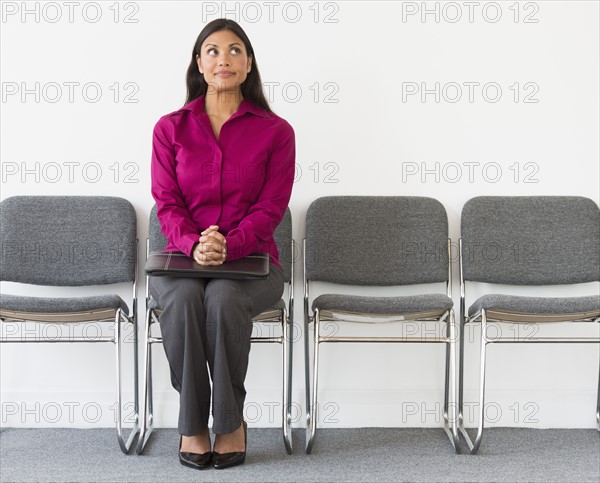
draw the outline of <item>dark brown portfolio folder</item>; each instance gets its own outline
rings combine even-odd
[[[146,261],[145,270],[146,274],[154,276],[189,277],[216,278],[233,278],[237,279],[252,278],[262,278],[267,277],[269,270],[269,255],[266,253],[261,253],[253,254],[243,258],[227,262],[217,266],[201,266],[192,259],[183,253],[179,252],[165,252],[163,253],[151,253]]]

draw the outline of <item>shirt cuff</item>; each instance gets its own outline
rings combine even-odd
[[[193,234],[188,234],[190,235],[185,235],[181,237],[178,241],[177,246],[181,251],[191,257],[192,257],[192,251],[195,244],[199,242],[199,235]]]
[[[242,258],[252,253],[256,253],[258,250],[258,246],[256,242],[250,243],[243,243],[243,237],[234,235],[229,237],[229,235],[224,238],[226,238],[227,256],[226,261],[231,261]]]

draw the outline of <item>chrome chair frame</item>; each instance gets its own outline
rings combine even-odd
[[[255,336],[251,337],[251,343],[277,343],[282,344],[283,374],[282,405],[282,430],[284,443],[287,454],[292,454],[293,449],[292,442],[292,413],[291,398],[292,384],[293,327],[294,293],[294,266],[292,257],[291,270],[291,279],[288,289],[288,305],[280,310],[268,310],[253,318],[253,322],[268,323],[281,323],[282,331],[280,336],[267,337]],[[159,324],[160,310],[149,308],[149,276],[146,275],[146,319],[145,339],[143,388],[144,402],[144,408],[141,420],[140,436],[136,449],[136,454],[141,455],[147,443],[154,428],[153,396],[152,383],[152,344],[162,343],[162,337],[151,336],[151,328],[153,323]],[[148,238],[146,244],[146,260],[150,252],[150,244]],[[292,238],[291,245],[291,257],[295,252],[295,243]]]
[[[466,315],[465,302],[466,281],[464,280],[462,238],[459,241],[460,308],[460,329],[459,336],[460,340],[459,357],[459,380],[458,423],[459,431],[467,443],[470,454],[476,454],[481,444],[483,434],[484,422],[486,351],[487,344],[496,343],[600,343],[600,337],[528,337],[523,340],[519,340],[514,337],[499,337],[491,339],[486,336],[487,322],[491,321],[499,323],[533,323],[537,321],[521,314],[507,312],[503,314],[496,312],[488,313],[484,308],[470,317]],[[477,433],[474,442],[470,437],[464,426],[463,410],[464,406],[464,328],[467,323],[476,322],[480,320],[481,327],[480,344],[480,357],[478,419]],[[591,322],[600,323],[600,317],[585,317],[566,320],[563,318],[555,322]],[[598,394],[596,413],[597,428],[600,432],[600,371],[599,371]],[[509,320],[502,318],[502,314],[513,319]]]
[[[306,238],[303,242],[304,280],[304,334],[306,417],[306,453],[310,455],[315,441],[317,425],[317,401],[319,358],[319,344],[327,343],[446,343],[446,360],[443,416],[444,420],[444,429],[457,455],[461,452],[455,414],[456,400],[456,361],[455,346],[456,338],[454,309],[450,308],[437,316],[431,313],[413,314],[417,317],[399,319],[395,322],[410,320],[422,322],[435,321],[447,324],[446,337],[414,337],[344,337],[322,336],[320,332],[320,322],[327,319],[335,313],[331,311],[321,315],[319,308],[310,315],[309,281],[306,277]],[[452,299],[452,291],[451,240],[448,238],[448,279],[446,283],[446,292],[448,297]],[[312,368],[312,392],[311,387],[309,326],[312,322],[314,333],[313,338],[314,354]],[[352,314],[368,316],[373,317],[368,314]],[[452,397],[453,404],[450,403],[450,393]],[[340,312],[334,312],[338,315],[344,315]],[[336,319],[339,323],[344,320]]]
[[[117,440],[123,453],[128,454],[136,436],[140,431],[139,423],[138,368],[137,304],[137,247],[140,241],[136,239],[136,276],[132,285],[132,307],[130,316],[126,315],[121,308],[117,309],[114,318],[105,318],[75,322],[52,320],[40,321],[6,317],[0,318],[0,322],[11,322],[45,324],[43,323],[70,324],[93,322],[113,322],[114,336],[100,336],[93,339],[82,337],[69,337],[69,339],[57,339],[43,340],[37,339],[29,340],[14,336],[0,338],[0,343],[73,343],[82,342],[89,343],[110,342],[115,344],[116,375],[117,383],[116,391],[117,395],[116,420]],[[134,425],[126,440],[123,434],[122,421],[122,408],[121,339],[121,323],[132,323],[134,356]],[[47,314],[48,319],[64,317],[64,314]]]

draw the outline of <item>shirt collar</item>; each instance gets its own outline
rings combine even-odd
[[[250,113],[260,117],[268,118],[271,117],[269,113],[259,106],[246,99],[244,99],[234,115],[237,117],[246,113]],[[204,102],[205,96],[200,96],[181,108],[181,110],[188,110],[197,116],[205,114],[205,109]]]

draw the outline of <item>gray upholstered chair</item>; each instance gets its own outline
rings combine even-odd
[[[600,295],[552,298],[493,294],[486,294],[475,300],[466,311],[466,282],[524,286],[565,285],[600,281],[600,210],[592,200],[581,197],[554,196],[494,197],[483,196],[470,199],[463,207],[459,248],[461,289],[460,326],[463,335],[466,323],[477,322],[481,324],[479,395],[478,408],[478,431],[473,443],[463,425],[463,396],[464,336],[460,338],[459,389],[459,431],[465,438],[472,454],[477,452],[481,443],[484,421],[484,399],[486,356],[486,345],[493,342],[506,343],[599,343],[600,337],[541,337],[529,336],[522,338],[511,336],[487,337],[487,322],[518,324],[547,324],[555,322],[600,322]],[[600,428],[600,386],[596,418]]]
[[[0,342],[110,342],[115,344],[117,369],[116,422],[118,443],[123,452],[127,453],[138,431],[136,280],[137,263],[136,214],[132,204],[123,198],[94,196],[15,196],[0,202],[0,226],[2,254],[1,280],[33,285],[64,287],[65,297],[42,297],[2,294],[0,298],[0,321],[13,323],[66,324],[111,322],[114,326],[114,334],[91,337],[77,337],[70,330],[67,337],[42,337],[2,336]],[[122,426],[121,348],[123,323],[132,329],[134,382],[134,425],[126,441],[123,435]],[[67,287],[118,284],[125,282],[131,283],[133,292],[131,310],[123,299],[116,294],[75,297]]]
[[[319,347],[321,343],[359,342],[372,343],[444,343],[446,348],[444,403],[444,428],[456,452],[460,453],[455,418],[451,415],[450,392],[454,400],[455,376],[455,348],[453,302],[451,296],[451,272],[447,216],[443,205],[434,199],[423,197],[396,197],[341,196],[319,198],[310,205],[306,217],[306,237],[303,248],[304,258],[305,373],[307,422],[306,453],[311,452],[315,438],[318,418],[316,413],[319,365]],[[446,336],[398,337],[340,337],[321,334],[320,327],[323,321],[348,322],[369,322],[438,321],[446,324]],[[326,282],[343,285],[376,286],[403,286],[419,284],[445,283],[445,293],[434,293],[380,297],[334,294],[323,294],[310,301],[309,286],[310,282]],[[309,325],[314,322],[314,357],[312,367],[312,391],[310,366]]]
[[[281,325],[281,336],[269,336],[253,335],[251,339],[252,343],[282,343],[282,367],[283,371],[282,392],[282,430],[285,447],[288,454],[292,453],[292,419],[291,392],[292,370],[293,326],[293,284],[294,275],[293,264],[295,251],[294,242],[292,238],[292,224],[291,213],[288,207],[274,235],[280,256],[280,262],[284,271],[285,281],[288,285],[288,298],[287,305],[282,298],[274,307],[263,312],[253,319],[255,323],[275,323]],[[141,433],[136,450],[137,454],[141,455],[154,427],[153,395],[152,384],[152,343],[162,343],[162,337],[152,335],[152,324],[159,325],[160,308],[155,300],[148,294],[148,277],[146,277],[146,328],[144,362],[143,387],[142,391],[145,399],[141,425]],[[157,216],[157,208],[155,204],[151,211],[149,222],[149,235],[146,254],[162,251],[167,244],[167,238],[163,235]]]

